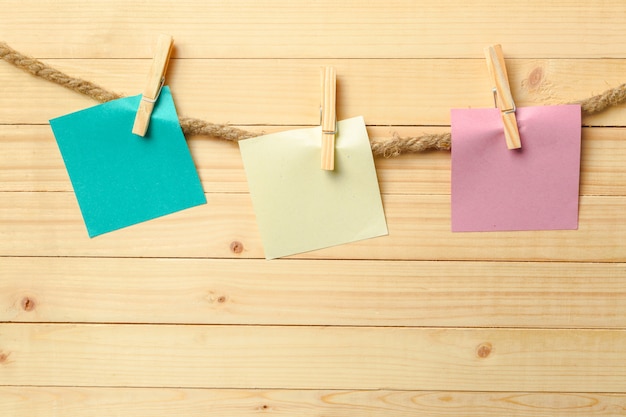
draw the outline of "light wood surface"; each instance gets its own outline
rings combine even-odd
[[[626,114],[626,104],[583,119],[579,231],[450,233],[450,153],[434,152],[375,160],[390,236],[266,262],[237,145],[201,136],[188,140],[209,204],[89,240],[48,119],[96,104],[86,97],[25,74],[0,60],[0,414],[10,416],[252,416],[429,416],[600,417],[626,415]],[[450,108],[493,107],[493,96],[482,49],[497,42],[503,46],[512,94],[517,106],[558,104],[580,100],[626,82],[626,3],[620,0],[596,2],[531,0],[527,2],[426,0],[344,1],[108,1],[14,2],[2,0],[1,40],[66,72],[129,96],[143,91],[158,33],[170,33],[176,40],[166,76],[180,114],[266,133],[319,124],[319,67],[332,66],[337,70],[337,118],[363,115],[372,140],[450,131]]]
[[[258,415],[296,415],[306,417],[323,416],[351,417],[356,414],[377,417],[399,416],[406,417],[430,415],[448,417],[465,415],[490,417],[494,416],[533,417],[538,415],[584,417],[600,415],[620,415],[625,399],[621,394],[537,393],[512,392],[494,393],[376,390],[264,390],[141,388],[26,387],[12,388],[0,388],[0,398],[9,414],[17,416],[35,415],[43,417],[57,417],[56,411],[62,402],[64,409],[76,415],[92,417],[108,417],[112,415],[142,415],[147,409],[151,417],[168,417],[173,414],[193,416],[242,417]]]
[[[589,329],[576,331],[537,329],[468,329],[448,328],[313,326],[237,326],[109,324],[16,324],[6,324],[2,329],[4,361],[0,384],[48,386],[201,387],[316,389],[398,389],[470,391],[521,391],[620,392],[626,390],[626,362],[622,359],[626,345],[626,331]]]
[[[285,260],[277,261],[225,259],[171,259],[44,257],[33,258],[7,257],[0,267],[0,272],[5,279],[1,288],[0,317],[1,321],[42,323],[74,321],[88,323],[167,323],[273,325],[295,325],[463,327],[563,328],[621,328],[626,310],[626,263],[532,262]]]

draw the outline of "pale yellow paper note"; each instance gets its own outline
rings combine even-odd
[[[338,133],[336,137],[335,164],[334,172],[320,169],[321,127],[316,127],[282,132],[245,140],[239,142],[254,208],[263,243],[266,258],[271,259],[380,236],[388,234],[371,148],[363,118],[357,117],[338,122]]]

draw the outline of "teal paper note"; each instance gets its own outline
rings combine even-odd
[[[133,134],[132,129],[141,95],[119,99],[50,120],[51,126],[71,180],[89,236],[92,237],[191,207],[207,203],[200,181],[181,128],[169,88],[164,86],[153,111],[146,137],[141,137]]]
[[[245,140],[239,142],[254,208],[262,239],[266,258],[271,259],[388,234],[370,143],[363,118],[357,117],[338,122],[335,152],[335,171],[321,170],[321,127],[288,131]]]

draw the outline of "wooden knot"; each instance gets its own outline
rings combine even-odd
[[[213,303],[224,304],[229,300],[228,296],[222,293],[221,295],[219,291],[217,291],[209,290],[205,300],[213,304]]]
[[[242,253],[244,248],[244,244],[238,241],[232,241],[230,245],[230,249],[233,253],[238,254]]]
[[[489,357],[492,352],[493,348],[491,343],[487,342],[483,343],[482,343],[477,347],[476,352],[477,356],[483,359]]]
[[[30,312],[31,311],[35,309],[35,301],[31,298],[27,296],[22,299],[21,305],[24,311]]]
[[[531,72],[528,77],[527,81],[529,89],[533,90],[539,88],[542,82],[543,78],[543,68],[541,67],[535,67]]]

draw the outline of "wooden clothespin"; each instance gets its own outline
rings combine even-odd
[[[321,122],[322,133],[321,158],[321,168],[324,170],[334,170],[335,135],[337,134],[336,103],[336,72],[334,67],[327,66],[322,68],[321,73]]]
[[[165,81],[165,75],[173,44],[173,38],[169,35],[162,34],[158,38],[147,84],[142,95],[142,96],[133,126],[132,133],[143,137],[147,133],[151,115]]]
[[[514,103],[510,87],[501,45],[498,44],[485,48],[485,53],[487,61],[487,65],[495,86],[493,90],[496,102],[496,106],[500,109],[503,123],[506,142],[508,149],[517,149],[521,148],[521,142],[516,117],[516,107]]]

